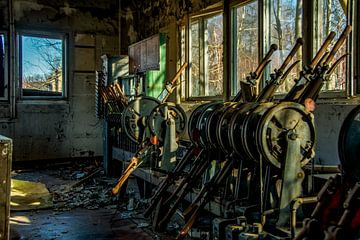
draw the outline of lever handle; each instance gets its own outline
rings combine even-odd
[[[326,39],[318,51],[316,55],[312,60],[309,66],[313,70],[321,58],[325,53],[328,47],[331,43],[331,42],[334,38],[336,34],[336,33],[332,31],[327,37]]]
[[[269,60],[272,55],[278,48],[279,47],[275,44],[272,44],[270,47],[270,48],[266,55],[262,60],[258,67],[257,68],[254,72],[254,75],[257,77],[255,78],[259,77],[264,68],[268,63]]]
[[[296,43],[281,66],[278,71],[281,73],[285,70],[287,66],[291,61],[292,59],[295,55],[299,49],[303,44],[304,42],[302,38],[298,38],[296,41]]]
[[[338,40],[335,44],[329,55],[325,61],[324,64],[324,66],[329,65],[335,56],[335,55],[340,48],[341,47],[352,30],[352,29],[351,25],[347,25],[343,32],[342,33]]]

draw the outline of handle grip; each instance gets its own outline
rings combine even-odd
[[[134,157],[128,167],[125,171],[123,175],[121,177],[116,185],[112,190],[112,194],[115,195],[117,195],[121,188],[132,172],[136,169],[138,165],[138,161],[139,159]]]
[[[177,80],[181,75],[182,73],[188,65],[188,64],[186,61],[181,67],[174,77],[170,82],[173,86]]]
[[[270,47],[270,48],[266,55],[262,60],[258,67],[257,68],[254,72],[254,75],[257,77],[255,78],[259,77],[264,68],[268,63],[269,60],[272,55],[278,48],[279,47],[275,44],[272,44]]]
[[[313,70],[321,58],[325,53],[326,52],[328,47],[331,43],[331,42],[334,38],[336,34],[336,33],[332,31],[327,37],[326,39],[318,51],[316,55],[312,60],[309,66]]]
[[[278,71],[278,72],[282,73],[286,68],[289,63],[290,63],[292,59],[295,55],[299,49],[303,44],[304,42],[302,38],[298,38],[296,41],[296,43],[290,52],[281,66]]]
[[[333,59],[335,56],[335,55],[340,48],[341,47],[352,30],[352,29],[351,25],[347,25],[346,27],[340,36],[338,40],[335,44],[335,45],[331,51],[329,55],[325,61],[324,64],[325,66],[330,64]]]

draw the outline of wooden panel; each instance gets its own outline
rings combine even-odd
[[[159,34],[158,34],[151,37],[131,45],[129,47],[130,68],[130,73],[132,74],[138,72],[144,72],[150,70],[158,70],[160,66],[159,67],[160,55],[160,43]]]
[[[10,175],[11,171],[12,151],[12,140],[8,138],[4,137],[0,135],[0,239],[5,240],[9,239],[9,232],[10,226],[9,222],[10,210],[10,194],[11,184]]]
[[[157,70],[161,67],[159,66],[160,58],[160,43],[159,34],[148,39],[148,41],[146,41],[147,49],[147,68],[153,70]]]

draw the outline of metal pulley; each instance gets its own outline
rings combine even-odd
[[[352,110],[348,115],[344,121],[341,128],[338,143],[338,149],[340,161],[341,161],[342,169],[344,171],[345,177],[354,182],[360,182],[360,163],[359,159],[360,153],[360,105]]]
[[[221,114],[218,119],[216,126],[211,130],[215,132],[216,136],[217,144],[222,150],[224,152],[230,155],[233,151],[229,138],[229,131],[231,131],[230,124],[231,119],[235,113],[239,110],[239,107],[244,104],[242,103],[231,103],[225,108],[223,108],[223,110]]]
[[[259,122],[264,113],[270,108],[276,104],[273,102],[265,102],[267,103],[262,103],[251,109],[246,116],[243,121],[242,130],[240,137],[241,137],[241,141],[243,145],[244,152],[247,158],[252,160],[256,162],[258,162],[260,157],[258,149],[259,149],[259,146],[255,144],[256,132],[257,129],[259,125]]]
[[[144,96],[140,96],[129,102],[127,107],[124,110],[122,114],[121,124],[123,129],[129,138],[133,141],[138,143],[141,139],[145,126],[146,122],[146,118],[149,116],[153,109],[159,105],[160,101],[155,98]]]
[[[249,103],[242,103],[237,106],[237,109],[231,119],[229,125],[230,128],[228,134],[229,141],[232,148],[234,152],[237,156],[244,157],[245,155],[245,151],[244,146],[242,142],[241,136],[244,128],[244,121],[249,114],[252,109],[256,108],[259,104],[260,103],[251,102]]]
[[[186,124],[187,119],[186,114],[180,105],[175,104],[173,103],[167,102],[157,106],[152,110],[147,119],[148,126],[152,134],[156,135],[161,143],[164,141],[164,131],[165,127],[164,126],[170,117],[174,120],[175,124],[175,128],[176,134],[180,134],[185,130]]]
[[[221,106],[220,106],[211,113],[208,119],[206,126],[206,138],[213,148],[219,148],[219,143],[217,137],[217,131],[216,131],[218,124],[219,121],[224,112],[231,106],[235,103],[233,102],[226,102]]]
[[[204,104],[197,106],[191,114],[189,118],[188,125],[188,134],[191,141],[195,144],[197,144],[199,139],[199,131],[197,128],[197,123],[198,119],[201,114],[203,109],[207,107],[207,106],[212,103],[206,103],[208,104]]]
[[[206,124],[209,116],[217,107],[221,106],[222,102],[210,102],[212,103],[207,103],[199,106],[193,111],[189,119],[188,127],[188,131],[190,139],[194,144],[199,144],[203,147],[208,148],[209,146],[206,137]]]
[[[207,136],[207,126],[209,119],[209,118],[213,112],[217,109],[222,107],[224,103],[220,102],[214,102],[206,107],[202,112],[198,119],[197,125],[197,129],[198,129],[200,134],[199,137],[199,141],[202,147],[207,148],[209,148],[210,144],[209,140]]]
[[[298,155],[301,167],[308,163],[314,157],[315,151],[314,151],[316,139],[313,115],[306,111],[304,106],[300,104],[292,102],[282,102],[271,108],[263,114],[261,118],[257,123],[255,141],[253,139],[252,141],[265,159],[277,168],[281,168],[287,156],[288,138],[299,140],[299,148],[295,154]]]

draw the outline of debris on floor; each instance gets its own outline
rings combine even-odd
[[[142,214],[149,200],[147,199],[140,199],[140,195],[136,179],[130,177],[127,184],[127,191],[125,195],[121,196],[111,196],[111,190],[117,182],[118,178],[105,176],[102,166],[96,162],[92,161],[86,161],[84,162],[75,162],[68,165],[57,165],[52,168],[48,166],[46,169],[22,170],[14,171],[12,175],[14,179],[36,182],[48,188],[53,204],[51,209],[38,211],[12,212],[11,227],[15,230],[25,239],[61,239],[65,240],[102,239],[157,239],[161,240],[174,239],[166,234],[155,234],[152,230],[152,222],[144,218]]]

